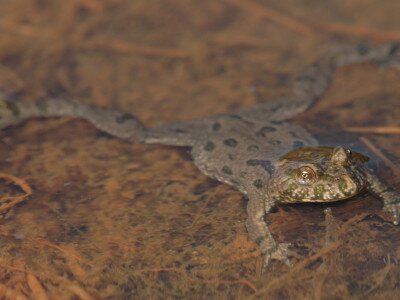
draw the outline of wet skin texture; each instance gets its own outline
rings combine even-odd
[[[116,137],[135,143],[157,144],[192,147],[191,154],[197,167],[205,174],[219,181],[232,185],[241,191],[249,199],[247,207],[248,216],[247,225],[249,236],[259,247],[265,258],[265,267],[273,258],[290,265],[287,255],[288,243],[276,243],[265,222],[271,208],[278,203],[313,202],[331,202],[349,198],[364,190],[370,191],[383,201],[383,209],[393,214],[394,224],[399,224],[400,204],[400,196],[381,182],[364,164],[369,159],[358,153],[354,153],[339,146],[334,148],[320,147],[315,139],[304,129],[286,121],[294,116],[305,111],[317,101],[328,87],[335,68],[348,64],[368,62],[391,65],[396,65],[400,58],[400,43],[375,46],[358,45],[340,48],[324,55],[296,78],[292,97],[270,101],[252,108],[190,121],[179,122],[154,128],[147,128],[137,119],[133,115],[109,109],[104,109],[60,99],[51,99],[35,103],[29,102],[24,103],[7,100],[6,95],[0,103],[0,128],[17,124],[29,118],[39,117],[70,116],[86,119],[99,129]]]
[[[278,203],[320,202],[332,202],[346,199],[356,195],[367,187],[368,182],[365,175],[367,171],[363,164],[369,160],[363,155],[341,147],[334,148],[328,147],[306,147],[291,151],[280,159],[277,163],[277,169],[271,177],[268,184],[268,195]]]

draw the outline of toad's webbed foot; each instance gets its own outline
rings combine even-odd
[[[400,221],[400,195],[397,195],[397,202],[387,203],[384,204],[383,211],[388,213],[392,214],[393,218],[393,224],[395,225],[399,225]]]
[[[265,270],[269,264],[269,263],[272,259],[281,261],[281,262],[285,264],[289,267],[292,267],[292,263],[290,261],[288,257],[288,252],[289,252],[288,248],[292,245],[289,243],[278,243],[280,244],[276,244],[276,246],[268,250],[264,253],[263,252],[264,256],[263,270]]]
[[[400,221],[400,193],[399,193],[390,187],[380,181],[378,177],[370,170],[366,174],[368,182],[368,190],[378,197],[383,201],[383,211],[392,214],[393,218],[393,225],[399,225]]]
[[[247,227],[249,234],[252,239],[258,246],[264,258],[263,267],[263,272],[272,260],[278,260],[290,267],[292,265],[288,257],[288,249],[290,245],[289,243],[277,243],[269,230],[265,220],[266,213],[269,212],[274,203],[271,199],[264,199],[260,195],[254,194],[250,195],[247,210],[248,212]]]

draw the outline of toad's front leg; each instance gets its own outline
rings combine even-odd
[[[246,223],[249,235],[254,242],[258,245],[261,252],[264,257],[264,261],[263,270],[267,267],[270,261],[273,259],[281,261],[287,265],[292,266],[287,256],[288,248],[291,245],[287,243],[277,243],[274,239],[265,222],[265,216],[267,211],[268,213],[274,204],[272,201],[265,201],[264,197],[259,194],[255,194],[253,195],[249,195],[249,201],[247,207],[248,218]]]
[[[366,175],[368,182],[368,187],[369,191],[378,197],[382,199],[383,203],[383,211],[393,214],[393,223],[398,226],[400,222],[400,193],[399,193],[380,181],[378,177],[371,172],[373,171],[367,171]]]

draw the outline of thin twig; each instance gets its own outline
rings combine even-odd
[[[134,53],[146,56],[157,56],[171,58],[178,58],[182,59],[187,58],[191,55],[187,51],[183,50],[176,49],[170,48],[164,48],[148,46],[140,46],[131,44],[127,42],[114,39],[107,37],[103,37],[101,38],[97,38],[87,43],[82,47],[90,49],[100,49],[112,51],[122,54]]]
[[[269,20],[274,23],[281,25],[293,31],[306,35],[310,35],[315,33],[315,29],[305,23],[283,14],[265,6],[252,1],[234,0],[224,0],[232,5],[239,7],[242,9],[246,10],[251,13],[257,17],[262,18]]]
[[[27,273],[26,277],[26,281],[32,293],[33,298],[36,299],[44,300],[48,300],[49,298],[42,284],[35,275],[31,274],[32,273]]]
[[[74,284],[69,284],[71,285],[66,286],[69,290],[81,299],[84,300],[90,300],[94,299],[90,294],[78,285]]]
[[[264,4],[262,5],[257,3],[252,0],[223,0],[226,2],[247,11],[257,18],[265,19],[282,26],[292,31],[306,35],[326,33],[327,32],[331,34],[340,35],[348,37],[366,38],[380,42],[395,41],[400,40],[400,32],[391,32],[376,30],[371,28],[363,27],[359,25],[331,24],[324,24],[308,22],[303,21],[276,11],[268,7]]]
[[[370,28],[355,25],[335,24],[315,24],[314,26],[322,30],[333,34],[337,34],[350,37],[365,38],[377,41],[378,42],[383,42],[396,41],[400,39],[400,32],[395,32],[381,31]]]
[[[207,280],[198,278],[194,278],[190,276],[184,279],[194,282],[198,280],[199,280],[204,283],[221,284],[219,283],[232,284],[242,284],[249,287],[251,289],[255,292],[257,292],[257,288],[256,287],[253,283],[248,280],[244,278],[240,278],[236,280],[231,281],[229,280],[216,280],[218,281],[211,280]],[[144,268],[142,269],[138,269],[133,272],[138,273],[146,273],[150,272],[151,273],[170,272],[180,274],[187,274],[188,272],[184,270],[176,268]]]
[[[4,203],[0,204],[0,213],[3,213],[7,211],[11,208],[20,203],[24,201],[31,195],[32,195],[32,190],[30,186],[23,180],[12,175],[4,173],[0,173],[0,178],[11,182],[20,187],[25,194],[20,196],[12,197],[13,200],[8,203]]]
[[[13,289],[12,289],[1,283],[0,284],[0,297],[3,299],[12,299],[23,300],[28,299],[26,296],[19,292]]]
[[[248,299],[256,298],[264,293],[269,290],[279,287],[284,282],[290,278],[294,277],[308,265],[313,262],[335,250],[342,244],[338,241],[325,246],[316,253],[307,258],[295,265],[289,272],[282,275],[276,278],[271,281],[263,288],[259,290]]]

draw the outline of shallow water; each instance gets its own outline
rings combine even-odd
[[[314,204],[281,206],[275,209],[269,220],[271,230],[279,241],[292,242],[294,268],[290,269],[275,261],[264,275],[260,273],[262,260],[255,245],[247,236],[244,222],[246,201],[240,193],[227,185],[218,183],[201,174],[188,158],[187,149],[129,144],[102,134],[82,120],[65,119],[35,120],[2,131],[0,147],[0,171],[25,180],[33,190],[32,196],[2,217],[0,231],[0,295],[6,299],[27,298],[53,299],[196,298],[341,299],[345,298],[390,299],[399,294],[400,228],[392,225],[380,211],[381,202],[367,194],[339,203],[331,204],[334,220],[328,231],[324,218],[325,205]],[[369,41],[381,42],[399,36],[399,8],[391,1],[335,1],[328,5],[320,1],[201,1],[160,0],[134,1],[121,0],[101,1],[94,0],[54,2],[28,0],[0,1],[0,86],[27,101],[50,96],[71,97],[105,106],[112,106],[134,113],[149,125],[204,116],[269,100],[290,93],[291,78],[311,61],[336,45]],[[398,134],[350,133],[349,127],[400,126],[399,86],[400,72],[393,69],[383,70],[373,65],[345,67],[337,71],[334,81],[321,101],[309,111],[293,120],[311,130],[323,144],[348,146],[371,156],[371,164],[383,179],[400,191],[400,143]],[[0,181],[1,194],[23,194],[18,187]],[[282,13],[290,19],[273,18],[270,9]],[[387,158],[386,163],[377,157],[376,148]],[[333,237],[333,243],[325,244],[329,231]],[[337,24],[347,25],[339,30]]]

